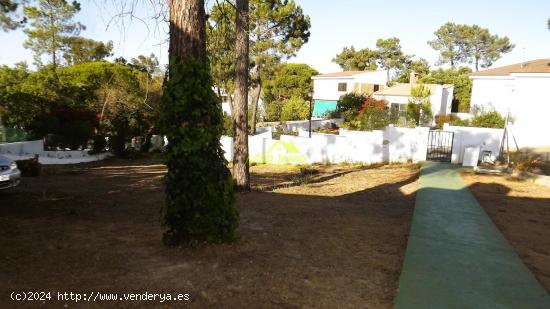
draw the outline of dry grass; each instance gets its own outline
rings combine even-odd
[[[160,211],[164,199],[162,183],[165,168],[154,159],[141,159],[132,161],[116,160],[64,167],[48,168],[42,177],[25,179],[21,187],[9,193],[0,192],[0,245],[2,249],[0,268],[0,294],[5,295],[14,290],[25,290],[127,292],[178,292],[191,294],[191,307],[233,307],[347,307],[392,308],[413,210],[418,167],[414,165],[373,167],[349,166],[309,166],[304,170],[292,167],[254,166],[252,170],[255,187],[275,186],[273,191],[253,191],[237,195],[240,214],[239,240],[235,244],[188,247],[166,247],[161,244]],[[169,307],[175,304],[118,302],[86,304],[92,307]],[[11,308],[15,304],[4,297],[0,299],[0,308]],[[295,177],[305,177],[307,181],[300,183]],[[63,303],[51,302],[51,306],[60,307]]]

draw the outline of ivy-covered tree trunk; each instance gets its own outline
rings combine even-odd
[[[233,175],[236,185],[239,190],[248,190],[250,186],[249,179],[249,163],[248,140],[248,118],[247,114],[248,108],[248,75],[249,53],[248,21],[249,5],[249,0],[236,0],[236,7],[237,11],[236,18],[236,53],[235,96],[235,100],[233,108],[234,149],[233,162]]]
[[[219,100],[212,88],[213,85],[206,53],[204,0],[169,0],[170,20],[169,71],[164,86],[160,122],[164,133],[168,139],[166,155],[166,163],[168,170],[165,180],[166,199],[163,211],[164,241],[169,244],[194,241],[222,242],[234,240],[238,221],[232,179],[221,147],[220,138],[222,134],[222,112]]]

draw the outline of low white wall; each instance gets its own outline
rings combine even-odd
[[[325,163],[362,163],[366,164],[388,162],[416,162],[425,160],[428,134],[429,128],[418,128],[412,129],[387,127],[385,131],[379,130],[369,132],[363,131],[352,131],[340,129],[340,135],[316,133],[312,132],[312,138],[307,137],[308,131],[299,130],[300,136],[281,135],[280,140],[274,140],[267,133],[249,137],[249,153],[251,162],[275,164],[302,164]],[[226,159],[232,160],[232,139],[228,137],[222,137],[222,145],[225,151]]]
[[[481,160],[481,152],[486,151],[491,151],[491,159],[494,160],[499,156],[501,143],[504,129],[481,128],[475,127],[470,127],[450,126],[445,123],[443,130],[455,132],[453,142],[452,157],[451,162],[457,164],[462,163],[463,159],[464,149],[468,146],[481,146],[480,158]]]
[[[260,130],[264,130],[267,128],[272,128],[272,130],[279,126],[283,128],[288,131],[296,132],[300,130],[304,130],[309,131],[309,120],[299,120],[297,121],[289,121],[278,123],[269,123],[268,122],[269,126],[259,127],[257,129],[258,132],[263,132]],[[312,125],[312,130],[315,130],[332,123],[339,126],[343,123],[343,119],[339,118],[334,119],[316,119],[312,120],[311,127]]]
[[[12,143],[0,144],[0,154],[23,155],[27,155],[42,154],[44,151],[44,144],[43,140],[37,140],[33,141],[18,142]]]
[[[70,164],[95,161],[103,159],[108,155],[104,154],[94,155],[89,155],[87,151],[44,151],[44,144],[43,140],[36,140],[34,141],[29,141],[12,143],[0,144],[0,154],[5,156],[14,160],[19,160],[32,158],[37,154],[39,157],[39,162],[46,164]]]

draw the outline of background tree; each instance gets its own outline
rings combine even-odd
[[[387,39],[378,39],[376,43],[377,50],[378,54],[378,61],[380,67],[386,70],[387,74],[388,84],[390,80],[390,70],[395,69],[401,69],[409,57],[403,53],[401,47],[400,42],[400,38],[392,37]]]
[[[445,64],[449,63],[453,67],[458,64],[465,62],[466,58],[464,47],[466,31],[467,26],[463,25],[459,25],[451,22],[448,22],[434,32],[436,39],[428,42],[429,45],[440,53],[439,59],[436,64]]]
[[[254,93],[252,99],[252,124],[251,122],[252,133],[255,134],[258,104],[261,95],[262,83],[263,79],[269,77],[272,73],[275,65],[288,58],[293,56],[309,38],[310,21],[308,16],[303,13],[302,8],[295,3],[294,0],[271,0],[267,1],[257,0],[251,0],[250,31],[250,47],[252,67],[252,83],[255,87]]]
[[[478,71],[479,67],[486,68],[490,67],[494,62],[502,57],[502,54],[510,52],[515,46],[511,44],[508,37],[500,37],[497,35],[492,35],[489,30],[476,25],[472,25],[456,24],[448,22],[438,29],[435,33],[436,39],[427,43],[440,53],[440,57],[438,64],[450,63],[453,67],[458,64],[467,63],[474,64],[475,70]]]
[[[320,73],[306,64],[284,63],[277,66],[273,74],[268,80],[264,81],[264,103],[266,110],[266,120],[271,121],[290,120],[307,119],[309,116],[309,104],[311,100],[311,94],[313,91],[313,81],[311,77]],[[299,116],[289,117],[298,119],[287,119],[282,118],[281,113],[286,103],[295,106],[300,102],[304,105],[300,110],[307,110],[307,113],[300,112]],[[294,109],[289,106],[286,110],[288,111]]]
[[[433,119],[433,115],[431,109],[431,105],[430,98],[431,92],[429,88],[422,84],[419,84],[411,88],[411,98],[410,98],[406,108],[407,112],[407,118],[413,121],[418,125],[431,125]]]
[[[25,16],[31,21],[30,28],[24,30],[28,37],[24,44],[25,48],[30,48],[33,52],[35,61],[38,66],[42,65],[41,57],[45,54],[50,56],[53,68],[55,69],[59,62],[60,56],[60,51],[65,47],[69,37],[73,35],[78,35],[85,27],[79,23],[73,21],[74,15],[80,11],[80,4],[75,1],[70,4],[64,0],[38,0],[37,6],[25,6],[24,9]]]
[[[341,53],[337,54],[332,61],[337,64],[345,71],[360,71],[375,70],[378,68],[377,64],[378,56],[378,52],[367,48],[361,49],[356,51],[352,45],[351,47],[344,47]]]
[[[101,61],[57,68],[56,73],[47,67],[31,72],[23,63],[11,68],[4,66],[0,71],[0,104],[7,127],[30,130],[37,139],[46,137],[46,147],[78,147],[87,144],[96,130],[95,135],[103,138],[103,144],[106,136],[116,137],[123,149],[116,154],[124,155],[124,146],[134,136],[146,141],[149,133],[155,129],[158,116],[162,81],[162,77],[158,75],[151,78],[145,73],[126,65]],[[120,124],[123,119],[125,132],[119,131],[115,124]],[[101,151],[104,146],[96,150]]]
[[[235,28],[236,9],[233,4],[227,1],[222,2],[213,6],[210,12],[209,22],[207,25],[207,50],[211,64],[211,69],[213,80],[220,98],[225,94],[232,111],[233,109],[233,93],[235,89],[234,85],[235,79],[235,61],[236,57],[235,52],[236,33]]]
[[[165,180],[166,201],[163,209],[164,241],[168,243],[199,241],[221,242],[234,240],[238,219],[231,175],[226,164],[220,142],[223,127],[222,120],[221,104],[212,89],[213,83],[206,53],[205,9],[203,0],[170,0],[169,5],[170,32],[168,77],[165,81],[161,105],[161,117],[160,122],[169,142],[166,151],[166,163],[168,170]]]
[[[249,190],[250,186],[249,164],[248,141],[248,90],[249,48],[248,26],[249,24],[249,0],[236,0],[236,45],[235,52],[236,56],[235,67],[235,103],[233,109],[233,120],[234,136],[233,145],[234,152],[233,159],[233,175],[237,188],[243,190]]]
[[[488,29],[482,28],[477,25],[466,27],[464,42],[465,55],[469,63],[473,63],[476,71],[478,71],[479,67],[486,68],[490,67],[496,61],[502,57],[502,54],[512,51],[515,45],[511,44],[508,37],[500,37],[497,35],[492,35]]]
[[[249,105],[252,114],[251,129],[254,135],[256,124],[259,98],[262,94],[263,80],[270,77],[276,65],[291,57],[308,41],[310,24],[309,18],[293,0],[271,0],[267,1],[253,0],[250,3],[249,29],[250,59],[250,82],[249,86],[254,88],[252,95],[252,100]],[[225,35],[224,31],[231,31],[226,37],[230,38],[234,37],[235,29],[234,18],[230,18],[232,4],[225,2],[214,4],[212,9],[211,24],[217,26],[212,30],[220,32],[212,36],[212,39]],[[217,65],[223,62],[214,62],[213,71],[215,75],[219,75],[221,79],[230,80],[234,78],[234,69],[229,65]],[[220,40],[221,46],[216,47],[216,43],[212,42],[210,50],[231,49],[234,54],[234,40]],[[221,59],[231,59],[229,54],[222,55]],[[229,21],[233,21],[232,25],[223,25]]]
[[[399,71],[397,81],[402,83],[406,83],[410,82],[410,73],[414,72],[418,80],[426,76],[430,73],[430,66],[427,60],[423,58],[419,58],[418,60],[411,60],[407,61],[403,64],[403,68]]]
[[[86,62],[99,61],[104,59],[112,55],[113,46],[113,42],[109,41],[106,43],[77,36],[69,36],[64,39],[63,43],[63,57],[67,65],[77,64]]]
[[[138,70],[146,73],[150,76],[154,76],[160,74],[161,72],[159,65],[159,59],[152,53],[148,56],[140,55],[135,58],[131,58],[129,65],[134,68]]]
[[[468,67],[461,67],[459,68],[454,68],[444,69],[440,68],[432,71],[427,75],[419,79],[419,82],[437,84],[450,84],[454,85],[454,92],[452,106],[452,112],[470,112],[470,101],[472,85],[472,82],[468,75],[473,71]]]
[[[14,30],[19,27],[22,26],[25,20],[16,21],[17,17],[17,11],[22,1],[4,0],[0,0],[0,29],[6,32],[10,30]]]

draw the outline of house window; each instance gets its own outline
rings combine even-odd
[[[379,91],[379,87],[380,88],[378,84],[375,84],[374,87],[373,91],[375,92]]]
[[[347,83],[338,83],[338,91],[343,92],[347,91]]]

